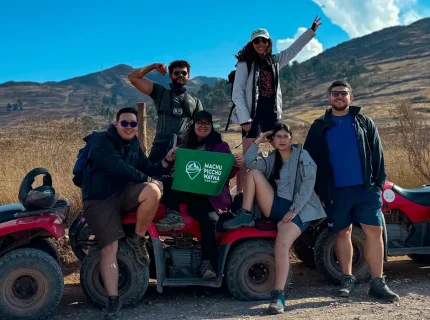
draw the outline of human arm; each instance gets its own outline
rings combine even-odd
[[[235,111],[237,115],[240,124],[247,124],[252,121],[249,111],[247,107],[246,98],[246,88],[248,76],[248,71],[246,62],[239,62],[236,67],[236,71],[235,78],[233,86],[232,95],[232,100],[235,105]]]
[[[382,190],[383,190],[384,185],[386,178],[386,172],[385,167],[384,154],[382,144],[379,133],[374,122],[370,118],[368,126],[371,138],[373,138],[371,147],[372,157],[372,168],[373,172],[372,172],[375,182],[375,186]]]
[[[254,143],[251,144],[249,148],[244,157],[244,162],[245,166],[249,169],[256,169],[262,172],[266,175],[268,169],[267,162],[268,152],[263,152],[258,155],[259,144],[264,142],[268,142],[267,138],[272,132],[271,130],[260,135],[260,137],[256,139]]]
[[[168,175],[174,162],[176,154],[176,147],[175,149],[171,149],[163,159],[162,161],[155,163],[151,163],[142,150],[140,150],[139,159],[139,170],[140,170],[149,176],[157,176]]]
[[[321,23],[319,23],[320,19],[318,16],[314,21],[311,27],[304,32],[299,38],[286,49],[275,55],[277,59],[279,64],[279,68],[281,69],[287,65],[291,60],[295,58],[300,51],[316,36],[316,30],[320,27]]]
[[[147,95],[151,95],[153,91],[153,84],[154,84],[151,80],[144,78],[148,73],[156,69],[160,74],[164,75],[167,73],[167,69],[165,65],[161,63],[155,63],[150,65],[149,65],[135,70],[128,75],[128,78],[131,84],[135,87],[141,92]]]

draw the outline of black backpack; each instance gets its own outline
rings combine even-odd
[[[234,82],[235,78],[236,70],[232,70],[228,76],[228,82],[226,82],[231,84],[231,93],[230,91],[231,99],[232,99],[232,95]],[[232,104],[227,121],[225,129],[225,131],[228,131],[228,128],[231,120],[231,116],[235,107],[235,105],[232,100],[232,103]],[[253,61],[246,61],[247,65],[248,73],[248,77],[251,70],[252,62]]]

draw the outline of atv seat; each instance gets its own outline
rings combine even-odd
[[[25,210],[24,206],[20,204],[10,204],[6,205],[0,206],[0,223],[2,223],[15,219],[14,214],[24,212]]]
[[[393,191],[397,193],[407,199],[413,202],[423,206],[430,206],[430,188],[426,187],[421,188],[417,189],[405,189],[400,187],[396,185],[393,186]]]

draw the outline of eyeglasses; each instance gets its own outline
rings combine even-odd
[[[131,128],[135,128],[136,127],[138,123],[135,121],[129,121],[131,122],[124,120],[123,119],[120,123],[121,126],[125,128],[126,128],[129,124]]]
[[[174,76],[178,76],[180,75],[185,76],[189,73],[186,71],[175,71],[173,72]]]
[[[206,127],[211,127],[212,123],[210,122],[203,122],[199,121],[195,123],[196,126],[201,127],[205,126]]]
[[[252,41],[254,45],[255,44],[256,45],[260,43],[261,41],[263,44],[267,44],[269,40],[265,38],[259,37],[256,38]]]
[[[347,91],[331,91],[331,95],[334,97],[338,97],[340,95],[344,97],[349,95],[349,92]]]

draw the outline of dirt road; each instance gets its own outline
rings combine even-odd
[[[416,264],[406,257],[392,258],[389,263],[385,264],[385,272],[388,285],[401,296],[401,302],[393,304],[379,303],[367,296],[368,284],[360,285],[355,295],[349,299],[335,297],[336,286],[329,286],[321,276],[314,270],[310,270],[303,266],[300,262],[293,265],[293,285],[289,293],[287,310],[285,314],[277,316],[269,316],[266,312],[268,301],[252,302],[244,302],[233,299],[226,289],[188,288],[167,288],[163,294],[157,294],[154,285],[150,286],[145,296],[137,306],[123,310],[122,319],[132,320],[137,319],[165,320],[178,319],[226,319],[321,319],[349,319],[353,320],[374,319],[430,319],[430,266]],[[67,284],[60,309],[54,319],[101,319],[101,313],[90,304],[84,295],[79,284]]]

